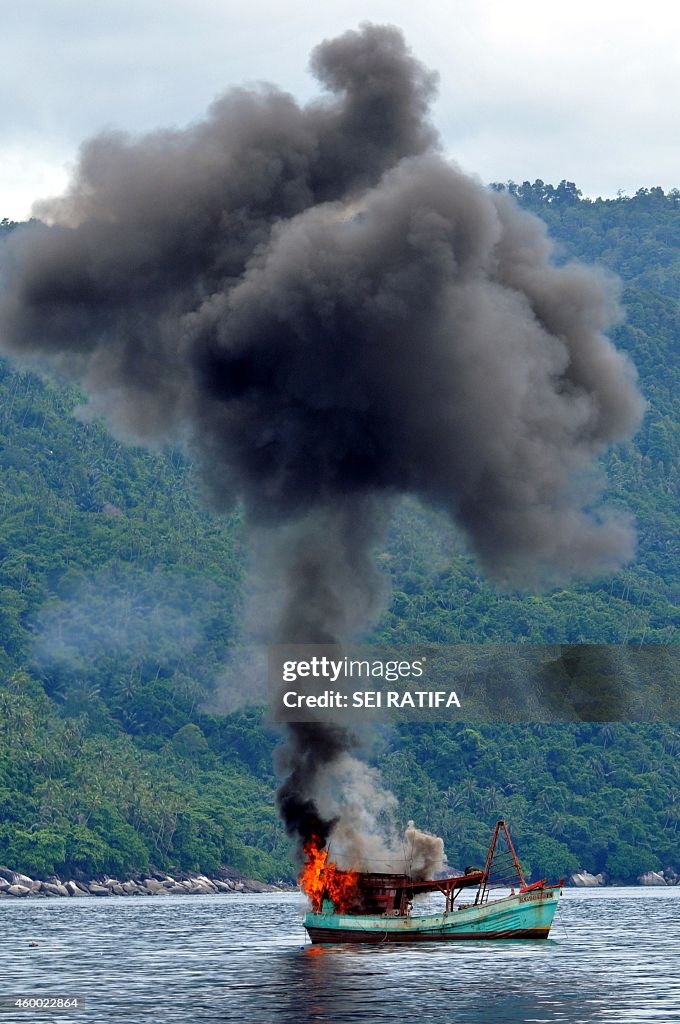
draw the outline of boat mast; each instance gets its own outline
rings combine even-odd
[[[496,824],[487,854],[483,872],[483,877],[475,900],[475,904],[483,903],[487,901],[491,883],[496,887],[509,885],[519,878],[520,889],[526,888],[526,882],[509,833],[505,820],[499,819]],[[499,836],[503,830],[507,843],[508,850],[496,853]]]

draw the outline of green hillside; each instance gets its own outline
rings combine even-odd
[[[221,716],[211,711],[240,622],[245,553],[238,514],[220,520],[202,509],[189,466],[179,452],[150,453],[118,443],[100,426],[72,415],[80,399],[73,389],[0,365],[0,862],[32,874],[126,872],[156,867],[209,870],[225,862],[261,878],[291,876],[288,846],[274,809],[271,758],[276,739],[256,707]],[[392,580],[391,602],[374,635],[388,641],[677,642],[678,530],[680,275],[680,194],[645,189],[630,199],[583,201],[569,182],[555,188],[538,183],[510,186],[522,203],[545,217],[565,259],[573,255],[605,265],[623,276],[628,320],[616,329],[616,341],[633,356],[650,409],[637,439],[607,455],[611,502],[632,509],[639,523],[639,559],[612,579],[595,580],[544,594],[499,593],[483,578],[462,541],[440,517],[406,500],[399,509],[380,562]],[[531,870],[561,874],[579,865],[627,882],[644,870],[680,864],[680,729],[675,725],[579,725],[551,726],[402,726],[379,734],[372,755],[401,801],[401,813],[444,835],[452,864],[478,861],[495,817],[507,816]]]

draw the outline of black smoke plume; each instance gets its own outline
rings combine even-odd
[[[192,455],[218,509],[240,499],[251,525],[265,527],[274,539],[271,576],[283,578],[287,596],[272,637],[285,642],[343,642],[378,611],[380,593],[371,556],[392,498],[407,492],[447,511],[463,529],[486,570],[499,580],[533,585],[566,577],[611,571],[632,556],[635,536],[625,516],[596,507],[602,484],[592,464],[608,445],[631,434],[643,411],[632,368],[603,333],[618,315],[615,287],[595,271],[573,264],[557,267],[543,225],[504,196],[489,192],[442,157],[427,112],[436,78],[411,56],[398,29],[369,25],[317,46],[310,65],[330,97],[302,106],[274,87],[232,90],[213,104],[205,121],[136,138],[112,131],[86,142],[68,193],[35,206],[41,222],[13,232],[2,255],[0,317],[3,348],[23,360],[46,361],[86,386],[93,408],[124,436],[149,444],[181,441]],[[287,827],[303,840],[313,828],[331,829],[343,810],[323,812],[321,793],[336,765],[351,766],[352,736],[342,729],[293,727],[282,757],[287,775],[279,797]]]

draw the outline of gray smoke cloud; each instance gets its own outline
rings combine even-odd
[[[250,524],[271,531],[271,577],[283,580],[284,599],[272,635],[278,642],[343,642],[377,613],[382,593],[371,557],[393,498],[408,493],[446,512],[462,527],[485,569],[499,581],[536,585],[566,577],[612,571],[634,554],[634,531],[625,515],[597,507],[602,482],[593,462],[611,443],[630,436],[643,414],[633,368],[604,333],[619,315],[614,284],[595,271],[574,264],[556,266],[544,226],[505,196],[489,192],[442,157],[427,112],[436,78],[413,58],[395,27],[368,25],[316,47],[310,66],[330,96],[303,106],[272,86],[233,90],[213,103],[206,119],[188,127],[134,138],[113,131],[86,142],[69,192],[35,207],[42,222],[13,231],[0,258],[2,347],[16,357],[50,364],[84,384],[94,408],[122,435],[150,445],[181,441],[194,458],[216,508],[241,500]],[[317,780],[354,745],[347,730],[291,725],[280,802],[289,831],[304,838],[314,831],[327,836],[335,823],[318,812]]]
[[[334,822],[331,835],[331,852],[333,861],[341,868],[386,873],[406,874],[416,880],[433,878],[448,868],[442,839],[416,827],[410,820],[401,834],[395,827],[391,818],[398,808],[398,800],[384,785],[378,772],[351,754],[345,753],[318,774],[315,792],[315,802],[324,819]]]

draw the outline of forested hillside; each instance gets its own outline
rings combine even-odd
[[[2,364],[0,375],[0,861],[30,874],[127,872],[154,866],[210,869],[226,862],[260,877],[291,876],[288,848],[274,809],[271,757],[277,736],[262,725],[262,709],[246,708],[226,716],[212,712],[224,665],[239,636],[245,553],[237,509],[229,520],[203,510],[187,462],[177,451],[152,454],[117,443],[101,426],[73,415],[80,399],[73,389]],[[612,579],[595,580],[542,594],[498,593],[482,576],[461,539],[435,514],[404,501],[379,560],[392,582],[391,602],[374,635],[389,641],[677,642],[680,280],[680,194],[644,189],[630,199],[583,201],[573,184],[504,186],[546,220],[559,245],[558,257],[595,261],[622,275],[627,320],[614,331],[617,344],[631,352],[650,408],[638,438],[606,456],[611,502],[633,510],[639,527],[639,559]],[[495,817],[507,816],[531,870],[561,874],[579,865],[627,882],[643,871],[680,863],[680,729],[673,725],[583,725],[555,726],[405,726],[381,732],[372,755],[401,801],[401,814],[444,835],[452,864],[478,861]]]

